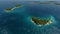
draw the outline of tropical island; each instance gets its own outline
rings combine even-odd
[[[11,7],[4,9],[8,12],[11,12],[12,10],[12,8]]]
[[[23,5],[19,4],[16,4],[15,7],[19,8],[19,7]]]
[[[31,17],[31,19],[35,24],[40,25],[45,25],[51,22],[51,19],[48,18],[46,19],[41,18]]]

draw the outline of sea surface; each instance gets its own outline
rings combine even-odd
[[[37,3],[39,4],[31,3],[35,1],[0,1],[0,34],[60,34],[60,5],[48,4],[41,4]],[[35,24],[32,22],[30,17],[32,16],[39,17],[53,17],[51,18],[55,21],[50,24],[45,26],[39,26]],[[22,6],[18,8],[16,8],[10,12],[6,12],[5,9],[9,7],[13,7],[14,9],[15,5],[16,4],[21,4]]]

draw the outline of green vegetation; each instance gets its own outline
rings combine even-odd
[[[38,24],[43,25],[44,25],[48,23],[49,21],[50,23],[50,19],[43,19],[41,18],[39,19],[35,17],[31,17],[32,21],[37,24],[40,25]]]

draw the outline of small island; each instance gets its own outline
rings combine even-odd
[[[10,11],[12,8],[6,8],[6,10]]]
[[[31,17],[31,19],[35,24],[40,25],[44,25],[48,23],[50,23],[51,20],[49,19],[45,19],[33,17]]]
[[[5,9],[6,12],[10,12],[15,9],[18,8],[19,8],[23,5],[19,4],[17,4],[13,7],[9,7]]]
[[[12,10],[11,6],[10,8],[8,8],[4,9],[8,12],[11,12]]]
[[[16,4],[15,7],[17,7],[17,8],[21,6],[21,4]]]

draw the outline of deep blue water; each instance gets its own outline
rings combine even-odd
[[[25,1],[25,2],[9,2],[9,1],[3,3],[3,2],[0,2],[0,34],[8,33],[7,34],[59,34],[60,33],[60,6],[57,6],[57,5],[52,5],[52,4],[32,4],[27,1],[27,2]],[[31,16],[36,16],[36,17],[46,17],[49,16],[49,15],[55,18],[54,18],[56,23],[51,24],[46,26],[43,26],[41,27],[34,24],[33,22],[30,21],[30,18]],[[11,12],[6,12],[6,11],[4,11],[5,10],[5,8],[8,8],[8,7],[14,7],[15,4],[19,3],[22,4],[23,6],[19,8],[17,8],[13,10]],[[7,2],[8,2],[8,3]]]

